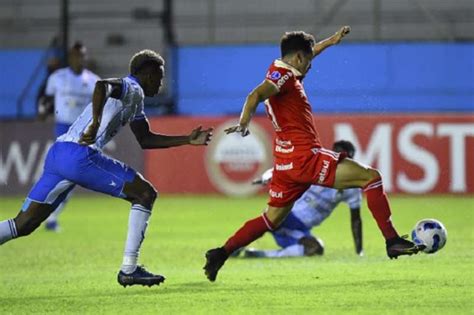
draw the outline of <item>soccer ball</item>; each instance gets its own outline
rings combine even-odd
[[[423,251],[427,253],[434,253],[443,248],[446,243],[447,239],[447,231],[443,224],[439,221],[434,219],[424,219],[418,222],[417,222],[412,232],[412,239],[415,244],[420,245],[425,245],[426,247]]]

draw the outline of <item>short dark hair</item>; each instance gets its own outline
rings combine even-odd
[[[353,158],[355,154],[355,146],[349,141],[343,140],[342,140],[335,142],[333,145],[333,150],[337,152],[346,152],[349,158]]]
[[[80,41],[77,41],[71,46],[70,51],[70,52],[75,51],[85,54],[87,51],[87,49],[85,45]]]
[[[281,56],[284,57],[289,54],[296,53],[294,52],[302,51],[308,54],[312,53],[314,44],[315,44],[315,40],[313,36],[303,31],[294,31],[290,32],[287,32],[282,36],[280,44],[281,52]]]
[[[131,74],[134,75],[138,74],[142,70],[152,66],[159,68],[159,67],[164,66],[165,62],[161,55],[152,50],[146,49],[134,54],[130,60],[129,69]]]

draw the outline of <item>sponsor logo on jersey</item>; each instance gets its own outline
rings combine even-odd
[[[270,78],[273,80],[277,80],[281,78],[281,76],[280,72],[276,71],[274,71],[270,74]]]
[[[283,192],[277,192],[270,189],[269,191],[269,195],[273,198],[282,199],[283,197]]]
[[[282,146],[291,146],[292,144],[292,142],[290,140],[286,141],[281,140],[277,138],[275,141],[277,145]]]
[[[322,168],[319,174],[318,183],[321,184],[323,183],[327,176],[329,165],[330,164],[329,161],[325,160],[324,159]]]
[[[279,88],[281,88],[293,75],[293,73],[291,72],[287,72],[286,74],[279,79],[276,83]]]
[[[214,139],[207,148],[206,153],[206,168],[209,178],[215,189],[228,195],[239,196],[249,195],[255,193],[261,189],[258,185],[251,185],[252,180],[261,174],[271,166],[272,156],[272,151],[271,144],[265,131],[257,124],[253,124],[250,135],[244,138],[237,134],[225,135],[223,130],[236,124],[236,121],[227,121],[217,128]]]
[[[288,164],[276,164],[275,166],[276,170],[281,171],[289,170],[293,169],[293,164],[292,162]]]
[[[283,153],[285,154],[292,153],[294,150],[294,146],[292,146],[288,148],[284,148],[278,145],[276,146],[275,147],[275,152]]]

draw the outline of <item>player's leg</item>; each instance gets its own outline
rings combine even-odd
[[[130,212],[128,229],[123,261],[121,268],[118,275],[118,282],[123,286],[136,284],[147,285],[156,285],[164,281],[164,276],[151,274],[142,267],[137,265],[140,248],[145,235],[154,202],[157,197],[157,193],[153,186],[134,170],[122,162],[113,159],[95,150],[88,148],[85,158],[81,159],[80,172],[74,171],[67,175],[73,178],[76,183],[86,188],[130,201],[132,205]]]
[[[343,159],[337,166],[334,184],[334,188],[343,189],[353,187],[362,187],[366,193],[368,206],[380,229],[385,239],[389,239],[397,237],[399,236],[391,221],[391,212],[387,197],[384,191],[380,174],[377,170],[361,164],[351,159]]]
[[[280,257],[304,256],[304,249],[302,245],[298,244],[298,240],[306,234],[295,228],[294,224],[304,225],[290,212],[277,229],[271,231],[272,236],[274,237],[275,241],[281,248],[277,250],[258,250],[253,248],[249,248],[244,251],[244,257],[269,257],[273,258]]]
[[[373,216],[387,243],[387,253],[390,258],[395,258],[400,255],[410,255],[419,251],[419,248],[409,241],[400,238],[391,221],[391,211],[387,196],[384,191],[381,175],[379,171],[373,168],[361,164],[351,159],[343,159],[337,166],[333,188],[342,189],[354,187],[359,187],[363,188],[366,194],[368,206]]]
[[[28,235],[32,233],[47,217],[53,210],[53,207],[51,205],[42,203],[31,202],[25,210],[20,212],[16,217],[8,220],[0,221],[0,245],[5,243],[15,238]]]
[[[63,212],[64,208],[71,196],[71,192],[65,199],[50,215],[46,220],[45,225],[46,230],[51,231],[58,232],[59,230],[59,226],[58,219],[59,215]],[[57,122],[55,125],[55,134],[56,138],[66,133],[71,126],[70,124],[60,123]]]
[[[263,257],[268,258],[276,258],[312,256],[319,256],[323,255],[324,251],[323,245],[321,241],[314,237],[306,237],[299,240],[296,244],[285,247],[275,250],[266,250],[246,249],[244,253],[244,257],[261,258]]]
[[[206,252],[206,263],[204,267],[205,274],[210,281],[215,281],[218,272],[228,258],[228,256],[238,249],[246,246],[263,235],[266,231],[271,231],[278,227],[284,220],[291,210],[295,201],[299,198],[310,185],[308,184],[297,184],[287,173],[283,172],[274,172],[269,188],[270,199],[267,210],[261,215],[247,222],[229,238],[223,246],[218,248],[212,249]]]
[[[141,266],[137,265],[141,245],[144,239],[149,220],[154,203],[157,197],[157,193],[154,187],[138,173],[137,173],[133,181],[126,183],[122,193],[125,199],[129,200],[132,204],[129,219],[127,235],[122,265],[117,278],[119,283],[124,286],[138,284],[151,286],[160,284],[166,279],[162,276],[153,274],[147,271]]]
[[[276,227],[282,222],[291,210],[292,203],[285,206],[277,207],[269,206],[266,212],[259,216],[244,223],[242,227],[236,231],[234,235],[230,237],[222,247],[212,249],[206,252],[206,263],[203,269],[205,270],[205,274],[210,281],[215,281],[218,272],[229,256],[231,254],[238,249],[246,246],[255,240],[261,237],[265,232],[273,230]]]
[[[73,189],[75,185],[69,181],[57,175],[49,173],[43,173],[40,179],[33,187],[25,201],[21,210],[15,218],[0,222],[0,245],[14,238],[31,234],[50,214],[64,199],[69,192]]]
[[[312,235],[310,229],[291,211],[284,221],[272,234],[276,242],[282,249],[277,253],[278,257],[303,256],[307,256],[322,255],[324,251],[322,241],[318,240]]]
[[[134,272],[137,267],[138,258],[141,245],[144,239],[149,220],[154,203],[157,197],[157,192],[153,186],[138,173],[137,173],[133,181],[125,184],[123,191],[124,198],[128,200],[132,203],[129,218],[128,229],[121,271],[126,274]]]
[[[0,245],[16,237],[28,235],[34,231],[64,199],[69,192],[74,188],[74,184],[58,174],[56,168],[60,163],[56,160],[57,146],[53,145],[49,150],[45,160],[43,173],[38,181],[33,187],[29,193],[19,213],[16,218],[0,222]]]

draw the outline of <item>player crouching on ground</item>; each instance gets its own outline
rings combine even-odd
[[[244,249],[244,257],[268,257],[272,258],[281,257],[290,257],[324,255],[324,244],[322,240],[316,237],[311,233],[311,229],[319,225],[331,215],[340,202],[344,202],[349,206],[351,215],[351,228],[355,246],[356,255],[363,256],[362,235],[362,223],[360,212],[362,197],[362,190],[359,188],[352,188],[341,190],[315,185],[311,185],[295,203],[291,211],[280,226],[271,232],[276,242],[281,248],[277,250],[259,250],[250,248]],[[355,148],[351,142],[342,140],[338,141],[333,144],[333,151],[341,153],[344,152],[349,158],[353,158],[355,153]],[[254,181],[254,184],[259,184],[266,185],[272,179],[273,168],[263,173],[262,177]],[[236,256],[242,251],[238,250],[231,255]]]
[[[222,246],[206,252],[205,274],[210,281],[215,281],[218,272],[231,253],[260,237],[267,231],[275,230],[284,220],[291,210],[296,200],[313,184],[337,189],[364,188],[367,198],[368,206],[386,242],[387,255],[392,259],[402,255],[412,255],[419,251],[420,247],[411,242],[400,237],[392,224],[390,207],[383,188],[381,175],[379,171],[348,158],[342,154],[323,148],[313,120],[312,108],[307,98],[302,81],[311,67],[312,59],[329,47],[340,42],[345,35],[349,33],[350,28],[346,26],[328,38],[315,44],[314,36],[301,31],[285,33],[281,40],[281,58],[274,61],[270,66],[264,81],[249,94],[245,102],[238,125],[228,128],[225,133],[239,133],[243,136],[248,136],[250,121],[259,103],[264,101],[268,117],[272,123],[276,133],[274,141],[274,172],[269,189],[270,196],[267,209],[263,214],[247,222],[231,237]]]
[[[29,235],[50,215],[76,185],[127,200],[131,203],[128,230],[122,266],[118,274],[118,283],[124,286],[137,284],[150,286],[160,284],[166,278],[146,271],[144,267],[137,265],[139,253],[154,203],[157,197],[157,191],[142,175],[123,163],[106,156],[100,150],[115,136],[122,126],[129,124],[141,147],[145,149],[166,148],[184,145],[207,145],[212,135],[212,129],[202,130],[199,126],[188,135],[180,136],[167,136],[152,132],[144,112],[144,97],[157,94],[161,85],[164,74],[164,61],[160,55],[150,50],[143,50],[134,55],[130,62],[130,75],[123,78],[101,80],[96,83],[92,101],[64,135],[58,138],[48,152],[45,162],[43,174],[28,195],[20,212],[15,218],[0,222],[0,245],[17,237]]]

